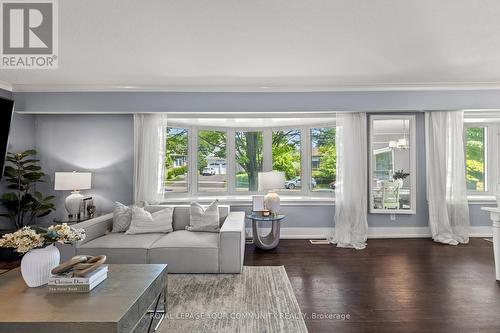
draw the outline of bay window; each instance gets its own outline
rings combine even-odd
[[[333,195],[335,176],[335,126],[330,117],[328,121],[317,119],[315,124],[330,124],[330,127],[296,126],[300,119],[293,119],[291,126],[283,126],[282,119],[263,120],[264,126],[244,127],[240,119],[233,121],[227,119],[209,120],[174,119],[169,121],[167,132],[165,174],[166,196],[180,197],[206,195],[233,195],[263,193],[259,189],[258,172],[276,170],[285,173],[285,182],[279,191],[290,195],[309,196]],[[218,122],[225,127],[215,127]],[[273,126],[275,122],[280,126]]]

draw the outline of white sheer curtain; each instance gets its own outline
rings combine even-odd
[[[144,201],[151,203],[157,203],[163,201],[163,196],[165,156],[166,134],[167,119],[165,114],[134,114],[134,198],[135,204]]]
[[[466,193],[465,159],[464,152],[464,134],[463,111],[449,111],[447,112],[426,112],[425,116],[426,124],[427,196],[429,211],[429,223],[434,241],[452,245],[460,243],[468,243],[469,235],[469,211]]]
[[[367,218],[367,130],[366,113],[337,113],[336,149],[337,153],[337,168],[335,198],[335,227],[334,234],[330,240],[331,243],[337,244],[337,247],[345,247],[359,249],[365,249],[368,229]]]

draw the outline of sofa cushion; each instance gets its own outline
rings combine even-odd
[[[119,202],[115,202],[114,204],[113,219],[113,223],[112,232],[125,232],[129,227],[131,222],[132,214],[131,208]]]
[[[148,248],[166,234],[162,233],[138,234],[130,235],[122,233],[110,233],[84,244],[77,248],[77,254],[98,255],[103,254],[107,256],[107,263],[116,264],[124,263],[133,264],[143,264],[148,262]]]
[[[180,230],[163,236],[152,245],[149,251],[149,263],[154,264],[168,264],[168,269],[170,273],[219,273],[219,268],[218,262],[219,254],[219,233],[213,233],[199,232],[195,233],[184,230]]]
[[[192,202],[190,206],[190,219],[189,226],[186,227],[186,230],[194,232],[219,232],[220,228],[218,204],[218,200],[215,201],[205,208],[196,202]]]
[[[173,208],[167,207],[159,211],[152,213],[148,212],[143,208],[132,206],[132,217],[129,229],[124,233],[129,234],[159,233],[167,233],[173,231],[172,227],[173,217]]]
[[[185,230],[190,222],[190,205],[148,205],[144,209],[152,213],[165,208],[166,207],[174,207],[173,224],[173,230]],[[219,205],[219,221],[221,228],[230,211],[230,206],[226,205]]]

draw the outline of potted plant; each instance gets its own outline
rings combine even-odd
[[[404,180],[405,179],[410,175],[410,173],[406,173],[403,168],[399,170],[396,170],[393,175],[393,177],[394,181],[398,182],[399,186],[399,188],[402,188]]]
[[[54,246],[54,243],[71,244],[84,239],[85,233],[84,229],[75,229],[65,224],[51,226],[47,229],[38,228],[34,229],[26,226],[12,233],[6,234],[0,238],[0,247],[7,248],[12,248],[23,256],[21,263],[21,274],[26,283],[30,287],[37,287],[47,283],[50,276],[50,271],[59,264],[60,258],[60,254],[58,248]]]
[[[32,224],[36,217],[42,217],[47,215],[56,209],[53,203],[54,196],[45,196],[40,192],[34,189],[34,184],[43,182],[46,175],[38,164],[39,160],[32,158],[37,154],[36,150],[27,150],[19,153],[7,153],[5,170],[4,171],[4,181],[8,184],[7,188],[14,191],[3,194],[0,198],[0,203],[6,208],[7,212],[0,215],[9,218],[15,227],[18,229]]]

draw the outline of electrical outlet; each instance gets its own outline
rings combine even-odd
[[[396,219],[396,215],[394,214],[390,214],[390,219],[391,221],[395,221]]]

